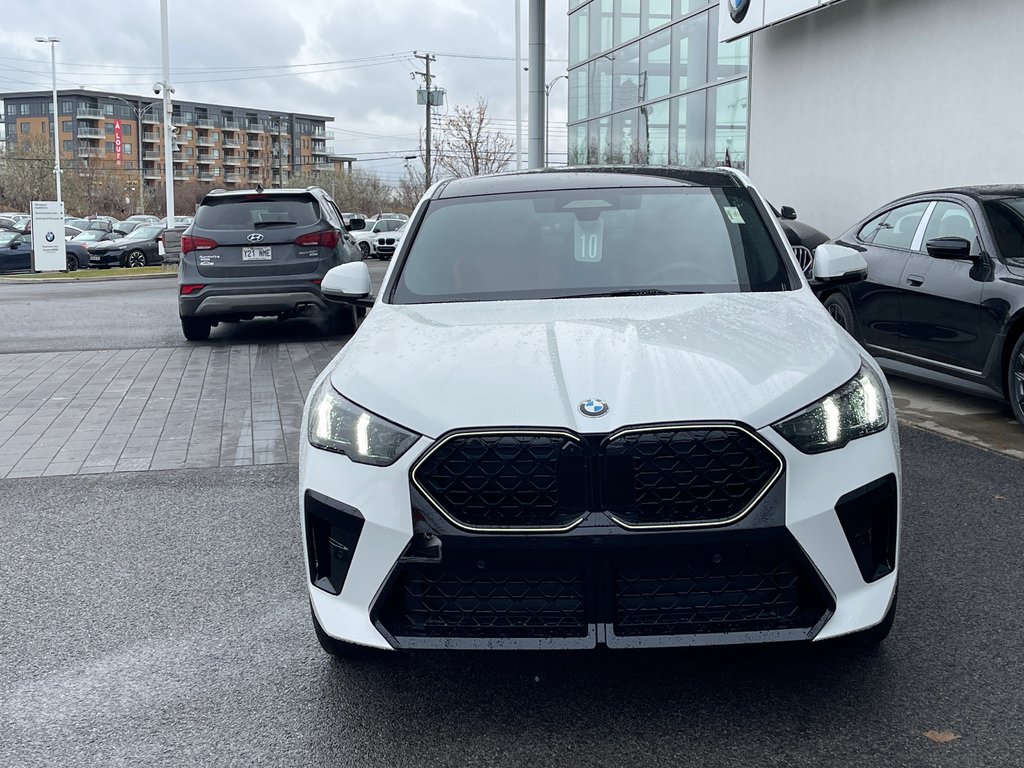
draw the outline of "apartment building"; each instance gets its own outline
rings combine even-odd
[[[173,155],[173,179],[180,181],[195,181],[227,187],[262,184],[268,187],[286,184],[291,176],[336,169],[337,165],[328,152],[326,125],[333,117],[174,100],[171,120],[177,148]],[[162,100],[151,97],[76,89],[58,91],[59,137],[63,166],[120,168],[138,178],[139,173],[148,184],[164,181],[164,157]],[[7,144],[23,142],[34,136],[45,136],[52,142],[52,91],[3,93]]]

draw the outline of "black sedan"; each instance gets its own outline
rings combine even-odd
[[[840,237],[837,243],[861,251],[868,265],[868,279],[820,296],[833,318],[865,346],[887,371],[959,390],[1008,401],[1017,419],[1024,425],[1024,186],[988,186],[940,190],[903,197],[877,210]]]
[[[107,242],[99,242],[88,246],[89,258],[89,266],[96,268],[123,267],[134,268],[162,264],[162,257],[159,253],[159,239],[163,231],[163,227],[147,225],[135,229],[125,237]]]

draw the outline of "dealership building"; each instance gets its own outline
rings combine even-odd
[[[1024,3],[948,0],[724,0],[720,3],[701,0],[569,0],[569,163],[729,164],[745,170],[776,205],[793,205],[805,221],[835,236],[878,206],[899,195],[931,188],[970,184],[1024,182],[1024,128],[1016,86],[1024,64]]]

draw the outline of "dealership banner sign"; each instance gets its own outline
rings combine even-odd
[[[64,207],[62,202],[50,201],[31,201],[31,217],[32,269],[37,272],[50,271],[67,270],[65,240]]]
[[[120,165],[122,164],[123,154],[123,148],[122,125],[120,120],[115,120],[114,125],[114,146],[116,163]]]
[[[771,25],[832,5],[842,0],[720,0],[721,7],[719,17],[719,40],[723,42],[734,40]]]

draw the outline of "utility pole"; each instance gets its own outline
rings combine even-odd
[[[521,43],[521,0],[515,0],[515,65],[516,113],[516,171],[522,170],[522,66]]]
[[[432,80],[430,69],[431,62],[436,61],[436,57],[428,53],[422,54],[414,53],[414,57],[424,61],[425,72],[414,72],[424,78],[426,95],[425,102],[425,156],[424,160],[425,178],[425,187],[430,188],[432,181],[431,156],[431,136]]]
[[[171,94],[175,91],[170,83],[169,49],[168,32],[168,11],[167,0],[160,0],[161,22],[162,80],[160,84],[163,98],[163,117],[165,168],[165,195],[167,214],[167,228],[174,229],[175,225],[174,194],[173,142],[172,123],[173,108],[171,101]]]

